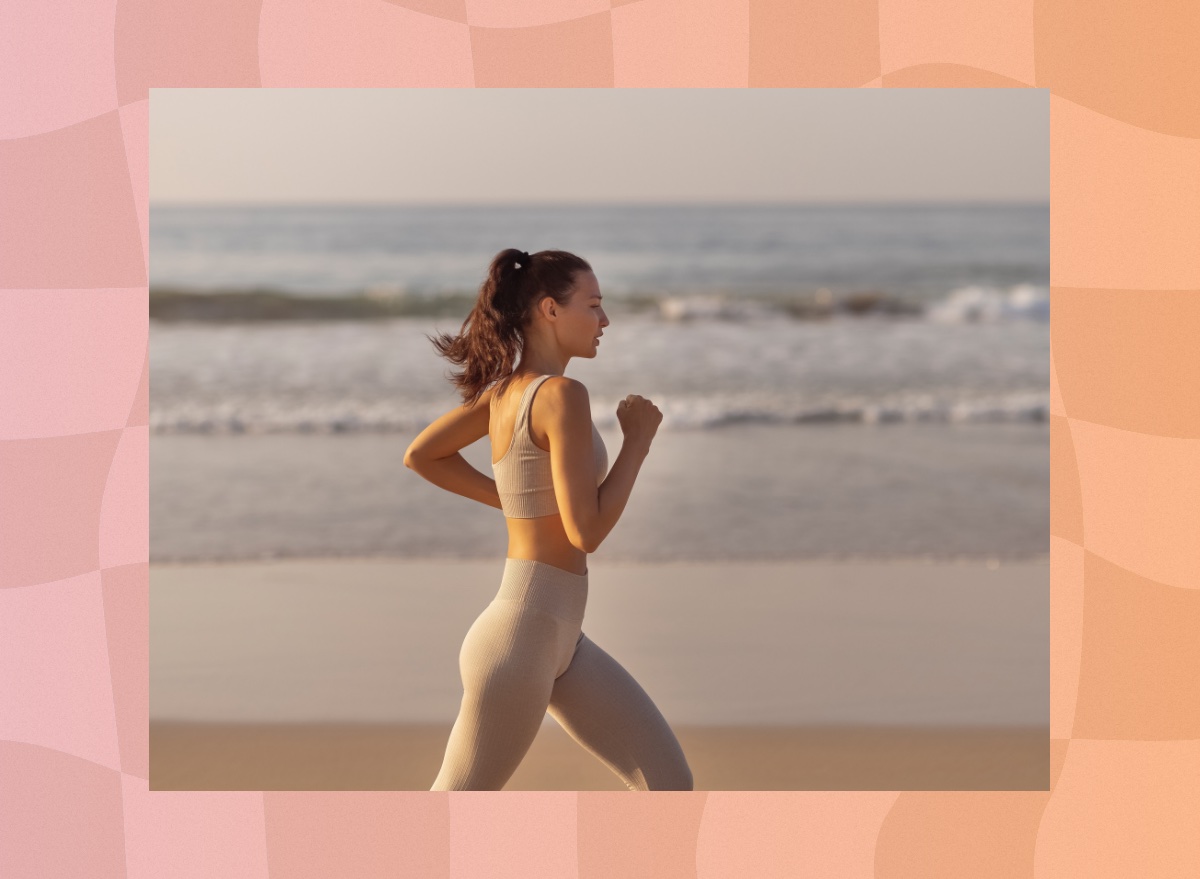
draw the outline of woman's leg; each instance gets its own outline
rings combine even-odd
[[[515,771],[531,745],[544,718],[556,674],[561,673],[579,629],[577,625],[515,601],[493,601],[476,620],[468,632],[460,652],[460,667],[464,691],[459,713],[451,731],[442,767],[430,790],[501,790]]]
[[[574,656],[565,672],[554,681],[548,708],[551,715],[574,739],[616,773],[630,790],[693,790],[693,779],[683,751],[664,717],[635,679],[614,659],[585,635],[581,635]]]

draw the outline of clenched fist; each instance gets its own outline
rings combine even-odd
[[[639,395],[630,394],[618,404],[616,414],[626,441],[640,444],[648,449],[663,418],[661,411],[649,400]]]

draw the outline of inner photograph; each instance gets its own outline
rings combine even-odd
[[[1049,97],[1039,89],[157,89],[150,98],[150,790],[1049,790]]]

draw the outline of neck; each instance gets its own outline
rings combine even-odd
[[[565,372],[566,360],[560,361],[552,357],[535,357],[527,360],[523,358],[514,371],[518,373],[531,373],[537,375],[544,375],[548,374],[562,376]]]

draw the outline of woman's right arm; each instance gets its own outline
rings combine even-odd
[[[633,403],[621,402],[630,414],[621,418],[624,437],[621,449],[602,484],[597,488],[590,402],[586,386],[573,379],[559,377],[546,382],[535,399],[545,399],[547,416],[543,421],[549,440],[554,488],[566,533],[571,543],[584,552],[593,553],[616,525],[628,501],[641,466],[647,455],[661,415],[650,402],[637,397]]]

